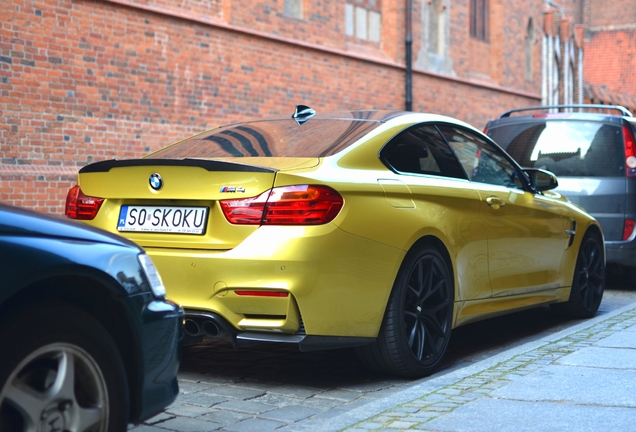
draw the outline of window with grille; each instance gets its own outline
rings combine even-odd
[[[353,36],[359,39],[366,40],[373,42],[380,42],[381,32],[381,15],[380,0],[348,0],[345,6],[345,32],[347,36]]]
[[[484,41],[488,41],[488,15],[489,13],[488,0],[470,0],[470,33],[471,37]]]
[[[535,35],[534,24],[531,17],[528,22],[527,29],[526,39],[525,44],[525,78],[528,80],[532,80],[533,76],[534,50],[535,39]]]

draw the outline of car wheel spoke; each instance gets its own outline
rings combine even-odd
[[[443,324],[436,315],[428,315],[428,314],[424,316],[425,326],[429,331],[428,332],[433,336],[437,338],[443,337],[445,333],[445,329]]]
[[[404,319],[408,345],[415,358],[420,361],[435,357],[444,349],[443,340],[448,337],[449,330],[447,324],[449,309],[449,300],[446,292],[448,281],[444,275],[442,263],[432,256],[424,256],[413,267],[407,288]]]
[[[85,408],[77,406],[74,413],[78,427],[77,429],[82,431],[87,430],[92,430],[92,427],[98,424],[103,421],[104,415],[104,411],[101,407],[93,408]]]
[[[33,428],[38,424],[39,420],[38,416],[45,408],[50,401],[44,394],[30,387],[18,379],[15,379],[6,390],[6,401],[15,407],[22,415],[28,428]]]
[[[75,401],[74,387],[75,385],[75,359],[74,355],[66,350],[62,350],[57,357],[58,365],[57,374],[54,382],[49,391],[50,398],[60,398]]]

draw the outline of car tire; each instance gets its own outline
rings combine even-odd
[[[606,270],[602,239],[597,234],[589,233],[584,238],[579,249],[569,298],[568,302],[552,304],[551,308],[558,313],[567,317],[574,318],[590,318],[595,316],[601,303],[605,286]]]
[[[129,407],[127,378],[121,356],[109,333],[93,318],[79,308],[59,303],[48,303],[14,315],[0,325],[0,344],[4,351],[0,359],[0,430],[22,431],[27,430],[46,430],[120,432],[127,429]]]
[[[419,378],[433,373],[439,365],[449,343],[452,325],[454,284],[452,274],[445,259],[438,250],[430,246],[423,246],[409,252],[402,265],[395,282],[377,339],[372,344],[358,348],[357,353],[363,364],[372,371],[381,372],[412,378]]]

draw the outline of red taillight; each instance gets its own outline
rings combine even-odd
[[[636,177],[636,145],[633,133],[627,125],[623,125],[622,129],[623,133],[624,145],[625,152],[626,174],[629,177]]]
[[[272,297],[288,297],[289,293],[288,292],[276,291],[252,290],[234,290],[235,293],[240,296],[249,296]]]
[[[66,216],[73,219],[84,220],[91,220],[95,218],[104,200],[105,199],[87,196],[82,191],[78,185],[77,185],[69,190],[66,200],[65,213]]]
[[[242,199],[222,200],[220,204],[223,212],[229,222],[235,224],[260,225],[316,225],[328,223],[336,217],[343,205],[344,201],[341,195],[330,187],[318,185],[297,185],[274,188],[256,197]]]
[[[628,240],[632,234],[635,225],[635,221],[630,219],[626,219],[624,225],[623,240]]]

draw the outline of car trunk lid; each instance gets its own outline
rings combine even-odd
[[[319,158],[227,158],[223,160],[189,159],[155,159],[117,160],[98,162],[80,169],[78,184],[85,195],[105,199],[99,212],[91,224],[122,235],[145,247],[227,250],[233,248],[258,228],[258,226],[233,225],[228,222],[220,208],[219,201],[257,196],[272,188],[277,172],[310,169],[319,164]]]

